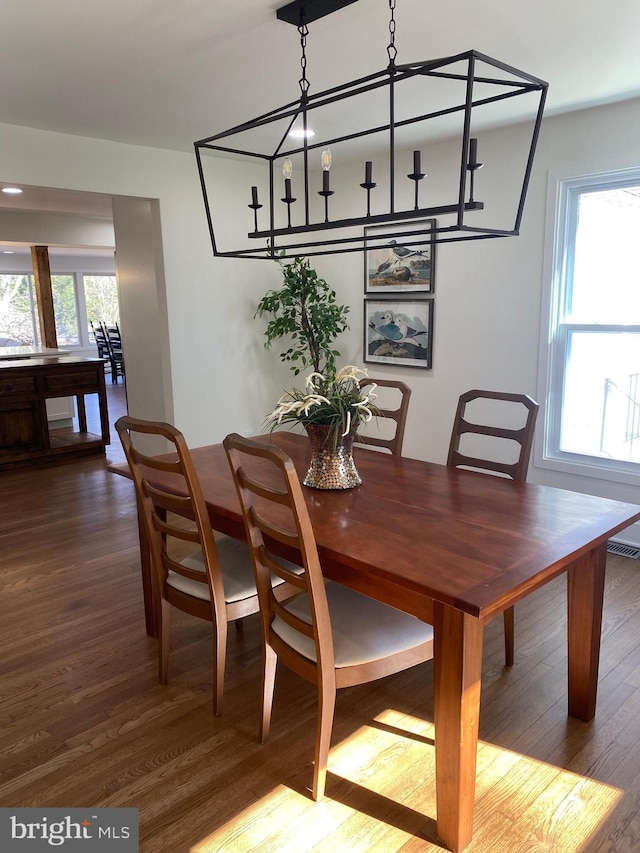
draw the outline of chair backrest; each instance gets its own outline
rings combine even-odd
[[[116,359],[121,362],[123,359],[123,352],[121,334],[117,322],[115,325],[103,325],[104,331],[107,341],[111,358]]]
[[[104,325],[105,332],[110,343],[113,348],[121,350],[122,348],[121,336],[118,324],[116,323],[112,325]]]
[[[193,599],[193,612],[212,607],[216,618],[224,619],[224,590],[215,541],[204,497],[187,444],[182,433],[170,424],[122,416],[115,423],[135,485],[139,511],[143,520],[158,588],[162,596],[182,609],[190,610],[188,599]],[[167,460],[145,454],[133,443],[135,434],[165,438],[175,453],[175,459]],[[169,570],[185,578],[209,586],[209,597],[197,600],[173,585],[168,587],[166,580]],[[205,571],[199,571],[179,562],[199,547],[202,552]],[[152,484],[155,472],[166,485]],[[167,512],[176,514],[179,518],[173,519]],[[200,613],[203,617],[212,618],[205,613]]]
[[[449,466],[471,468],[505,475],[515,480],[525,480],[531,452],[535,425],[539,404],[527,395],[483,390],[470,390],[460,396],[454,421],[447,462]],[[493,419],[483,417],[484,423],[479,423],[468,419],[467,406],[477,400],[500,401],[525,407],[518,413],[525,416],[524,424],[518,428],[495,425]],[[462,437],[468,434],[473,434],[504,440],[517,445],[517,459],[510,461],[505,461],[464,453],[460,448]],[[498,403],[495,414],[505,415],[504,408]]]
[[[282,640],[270,633],[270,625],[277,616],[291,628],[315,642],[317,664],[333,669],[335,665],[330,619],[323,576],[318,556],[315,538],[299,478],[292,460],[280,448],[244,438],[237,434],[230,434],[223,441],[237,490],[255,570],[263,631],[282,655]],[[280,604],[272,592],[272,573],[309,596],[311,623],[304,622]],[[304,569],[297,575],[280,558],[292,559]],[[289,646],[290,655],[299,656]]]
[[[110,355],[108,342],[104,328],[102,323],[91,322],[91,327],[98,351],[99,358],[108,359]]]
[[[371,427],[364,433],[358,435],[356,440],[361,444],[388,449],[394,455],[401,455],[411,390],[408,385],[401,381],[369,378],[360,381],[360,387],[373,384],[379,387],[398,390],[400,397],[398,408],[386,408],[378,407],[379,417],[385,421],[382,423],[378,422],[378,428],[383,429],[388,421],[394,422],[395,428],[392,437],[385,437],[375,434],[376,427]]]
[[[118,375],[125,376],[125,364],[120,331],[117,323],[113,325],[102,324],[107,342],[113,377],[112,377],[115,382]]]

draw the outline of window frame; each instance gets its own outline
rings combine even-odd
[[[534,456],[535,467],[640,486],[640,463],[610,459],[560,450],[562,404],[568,335],[570,331],[613,331],[636,333],[640,331],[640,326],[613,324],[583,324],[564,321],[571,301],[578,201],[581,194],[588,190],[599,191],[640,185],[640,167],[602,171],[579,175],[559,175],[549,171],[547,186],[547,207],[544,262],[544,278],[542,303],[539,366],[538,399],[542,402],[542,429],[537,432]]]

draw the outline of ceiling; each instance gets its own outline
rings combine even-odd
[[[0,122],[160,148],[193,151],[193,142],[296,99],[299,95],[300,49],[297,28],[276,19],[277,0],[110,0],[106,3],[71,0],[56,4],[48,0],[3,0],[3,46],[0,55]],[[640,95],[640,2],[636,0],[539,0],[534,4],[505,4],[503,0],[397,0],[395,12],[397,63],[420,61],[473,48],[550,82],[547,115]],[[307,74],[313,93],[383,69],[387,63],[389,0],[360,0],[310,24],[307,42]],[[31,195],[31,209],[60,209],[77,213],[84,202],[74,193],[55,197],[47,189]],[[23,209],[28,199],[0,195],[0,208]],[[87,210],[98,216],[107,199],[86,197]],[[11,175],[0,174],[0,186],[11,182]]]

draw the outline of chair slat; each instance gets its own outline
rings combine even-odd
[[[356,434],[356,441],[366,446],[380,447],[389,450],[392,455],[401,456],[411,390],[404,382],[393,380],[377,379],[369,377],[360,381],[360,388],[373,384],[380,387],[396,389],[401,394],[399,407],[394,409],[378,407],[378,417],[396,422],[394,434],[390,439],[374,435],[369,431],[365,434]]]
[[[521,481],[526,480],[539,404],[529,396],[524,394],[474,389],[461,395],[459,399],[453,425],[447,461],[447,465],[454,467],[467,467],[482,473],[490,472],[503,474],[514,480]],[[479,423],[469,420],[466,413],[468,405],[476,400],[483,400],[505,402],[518,407],[523,411],[525,419],[523,426],[518,428]],[[519,445],[518,457],[515,462],[510,462],[477,457],[460,451],[461,436],[475,434],[503,440],[508,444],[514,442]],[[512,606],[504,612],[505,658],[507,667],[514,664],[514,610]]]

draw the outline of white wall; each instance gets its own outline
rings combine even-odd
[[[184,430],[190,443],[205,443],[221,439],[228,431],[258,429],[274,398],[278,396],[287,381],[287,371],[273,358],[265,359],[261,335],[263,326],[252,321],[256,303],[266,289],[279,283],[277,266],[271,263],[213,260],[195,162],[193,155],[69,136],[8,125],[1,125],[5,156],[0,167],[0,180],[30,185],[97,192],[159,200],[171,361],[170,383],[173,390],[175,424]],[[226,182],[236,164],[220,163],[220,172]],[[128,332],[145,323],[144,310],[129,323]],[[135,396],[129,403],[139,416],[153,415],[138,408]]]
[[[256,303],[267,288],[279,285],[278,266],[269,262],[212,258],[194,159],[191,155],[66,136],[2,125],[3,151],[0,180],[159,199],[164,254],[175,420],[193,444],[217,441],[231,430],[244,431],[258,428],[283,387],[291,384],[290,374],[263,345],[264,322],[252,319]],[[525,392],[538,397],[538,360],[543,293],[546,189],[548,171],[575,169],[576,173],[639,165],[640,100],[631,101],[546,119],[543,126],[520,237],[439,247],[437,262],[434,363],[431,371],[374,368],[379,375],[400,377],[414,388],[405,444],[407,454],[443,463],[457,399],[461,392],[475,386]],[[363,259],[357,255],[315,259],[314,265],[351,307],[351,330],[341,343],[344,362],[362,363]],[[640,503],[640,494],[635,487],[561,474],[533,467],[530,480]],[[509,157],[522,132],[518,126],[480,136],[481,152],[490,152],[493,164]],[[220,163],[221,192],[236,192],[247,183],[237,162]],[[449,154],[446,146],[430,154],[429,171],[437,174],[438,160]],[[337,185],[339,164],[332,167]]]
[[[64,255],[56,254],[49,254],[50,269],[53,274],[68,274],[75,275],[80,283],[83,274],[96,275],[115,275],[115,265],[113,256],[105,257],[84,256],[75,254]],[[32,264],[30,252],[23,253],[6,254],[0,253],[0,273],[5,274],[32,273]]]
[[[370,367],[369,374],[402,379],[412,386],[411,411],[404,444],[406,454],[438,462],[445,461],[457,398],[463,391],[476,387],[528,393],[542,403],[537,429],[543,428],[545,403],[541,391],[544,377],[539,376],[540,325],[546,323],[545,239],[548,172],[583,174],[640,165],[640,152],[636,141],[640,132],[640,100],[631,101],[546,119],[543,126],[519,237],[438,246],[436,269],[434,354],[432,371]],[[342,349],[347,361],[362,361],[362,308],[364,272],[362,258],[345,256],[318,260],[316,267],[338,290],[339,299],[352,305],[351,330]],[[640,489],[633,485],[556,472],[534,465],[528,474],[531,481],[640,504]],[[491,151],[491,161],[499,163],[521,142],[523,127],[516,126],[479,136],[481,151]],[[430,177],[449,155],[445,145],[437,152],[428,152]],[[640,543],[639,524],[621,534],[621,538]],[[482,198],[482,173],[478,173],[476,198]]]
[[[35,213],[0,210],[0,233],[4,242],[26,243],[33,245],[89,246],[107,248],[114,246],[113,222],[70,215],[58,215],[50,213]]]

